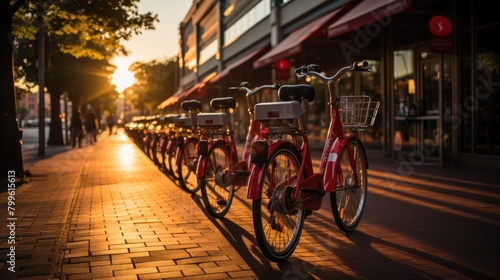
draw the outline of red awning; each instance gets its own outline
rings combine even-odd
[[[173,95],[164,101],[159,105],[156,107],[161,110],[167,107],[176,103],[182,98],[191,92],[189,91],[191,90],[185,91],[181,90],[176,91]]]
[[[383,19],[389,16],[400,12],[410,7],[411,5],[411,0],[365,0],[356,6],[334,23],[328,27],[328,37],[331,38],[345,33],[375,21]]]
[[[161,110],[182,100],[186,98],[196,91],[201,89],[214,77],[216,73],[214,72],[205,77],[201,82],[199,82],[185,91],[179,90],[177,91],[170,97],[157,106],[157,108]]]
[[[214,78],[210,80],[210,83],[214,83],[218,81],[229,74],[232,71],[243,64],[249,61],[254,59],[259,55],[260,55],[269,48],[269,44],[266,44],[266,45],[251,52],[244,56],[244,57],[228,66],[222,71]]]
[[[291,33],[282,41],[270,51],[253,63],[254,69],[259,68],[296,54],[302,51],[302,43],[313,34],[324,27],[329,23],[337,19],[348,11],[353,6],[350,4],[346,4],[339,8],[300,28]]]

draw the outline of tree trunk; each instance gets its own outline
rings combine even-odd
[[[22,132],[18,127],[16,116],[16,108],[13,67],[13,53],[12,42],[13,38],[12,29],[12,23],[13,9],[10,5],[10,1],[0,0],[0,94],[0,131],[2,131],[2,136],[0,136],[0,155],[2,178],[13,177],[24,177],[21,146],[21,140]]]
[[[53,92],[50,93],[51,107],[51,117],[50,115],[51,120],[50,125],[49,135],[47,143],[49,145],[64,145],[64,141],[62,131],[62,124],[61,119],[59,116],[61,112],[60,107],[60,98],[61,94]]]

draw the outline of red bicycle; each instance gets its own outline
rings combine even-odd
[[[196,100],[182,101],[181,106],[184,110],[189,112],[188,116],[182,116],[174,119],[174,123],[176,128],[177,136],[176,164],[177,168],[177,178],[181,187],[188,193],[195,194],[199,189],[196,172],[197,160],[197,152],[196,148],[199,141],[199,136],[197,130],[197,115],[202,109],[201,101]]]
[[[173,122],[174,119],[181,116],[177,114],[168,114],[159,118],[162,128],[159,136],[156,150],[157,152],[155,156],[157,160],[157,165],[159,166],[160,170],[167,174],[167,175],[172,176],[173,174],[170,162],[169,161],[169,157],[172,153],[172,143],[175,142],[175,132]],[[174,151],[175,154],[175,148]]]
[[[304,116],[301,103],[314,101],[315,89],[308,85],[286,85],[281,87],[278,93],[281,102],[261,103],[255,105],[255,117],[271,135],[287,135],[287,139],[255,141],[252,145],[252,161],[255,165],[249,178],[247,198],[252,199],[252,210],[254,229],[260,249],[268,259],[278,262],[286,260],[293,252],[298,244],[306,217],[316,210],[320,209],[325,194],[330,193],[331,207],[336,224],[343,232],[351,232],[357,227],[362,217],[367,195],[367,171],[368,165],[366,153],[358,134],[363,128],[373,125],[380,103],[369,96],[348,96],[338,98],[334,90],[334,83],[345,73],[351,71],[370,71],[367,62],[357,62],[352,65],[341,68],[333,77],[327,77],[322,74],[318,65],[296,68],[296,75],[299,79],[308,76],[313,76],[326,83],[328,88],[331,119],[318,172],[314,172],[313,168]],[[350,133],[344,134],[345,127],[351,129]]]
[[[210,106],[219,112],[213,113],[202,113],[198,115],[198,128],[202,139],[198,144],[198,165],[197,170],[198,182],[202,192],[202,199],[207,210],[210,215],[216,218],[223,218],[228,211],[231,205],[235,190],[235,186],[246,186],[252,165],[249,160],[249,152],[251,143],[256,140],[264,139],[264,135],[260,129],[260,124],[254,121],[254,95],[261,92],[266,92],[265,89],[277,90],[280,85],[263,85],[252,90],[249,87],[248,83],[244,82],[237,87],[231,87],[230,90],[240,90],[245,92],[249,115],[250,115],[250,122],[243,151],[243,158],[239,158],[234,137],[234,132],[230,121],[230,117],[229,113],[230,109],[235,107],[236,103],[234,97],[216,98],[211,101]]]

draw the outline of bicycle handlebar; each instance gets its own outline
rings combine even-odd
[[[338,80],[345,72],[352,71],[357,71],[372,72],[368,67],[369,62],[365,61],[356,61],[351,65],[343,67],[334,75],[330,77],[324,75],[320,73],[322,69],[318,65],[312,64],[295,69],[295,72],[298,79],[301,79],[307,76],[314,76],[325,82],[330,82]]]
[[[241,82],[239,86],[235,87],[231,87],[228,89],[233,90],[241,90],[246,92],[246,96],[248,97],[264,89],[270,89],[277,90],[282,86],[278,84],[268,85],[262,85],[252,90],[249,88],[250,86],[248,82]]]

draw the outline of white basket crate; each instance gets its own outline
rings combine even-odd
[[[279,102],[271,102],[259,103],[255,105],[255,120],[267,125],[275,126],[279,126],[284,123],[291,124],[294,120],[302,115],[303,111],[301,106],[298,101],[281,101]]]
[[[199,126],[211,128],[219,128],[219,129],[228,124],[229,120],[229,117],[227,113],[201,113],[197,115],[197,125]]]
[[[340,100],[339,111],[343,127],[349,128],[353,128],[368,127],[373,125],[380,105],[380,102],[373,97],[364,95],[358,96],[341,96]]]
[[[191,128],[192,126],[192,120],[190,116],[182,116],[184,117],[179,117],[174,119],[174,125],[177,127],[187,128]]]

